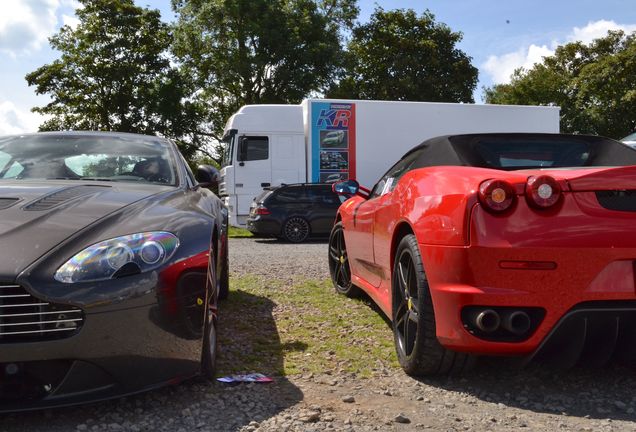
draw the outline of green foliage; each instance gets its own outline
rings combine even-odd
[[[281,103],[297,103],[310,94],[326,88],[337,68],[341,57],[341,27],[351,26],[358,12],[353,0],[173,0],[173,7],[179,17],[175,30],[174,52],[181,63],[183,74],[192,77],[198,90],[193,97],[207,108],[207,120],[211,125],[211,132],[220,135],[229,116],[246,104]]]
[[[471,63],[471,58],[455,46],[463,38],[461,33],[452,31],[446,24],[435,22],[435,17],[429,10],[418,16],[414,10],[395,10],[387,11],[377,7],[369,22],[356,27],[348,44],[346,66],[339,82],[332,87],[327,95],[331,97],[365,99],[420,101],[473,102],[472,94],[476,86],[478,71]]]
[[[621,31],[616,31],[587,45],[580,42],[570,43],[557,48],[554,55],[545,58],[543,64],[537,64],[529,70],[520,69],[515,71],[509,84],[502,84],[484,89],[484,97],[487,103],[523,105],[556,105],[561,107],[561,131],[571,133],[587,133],[607,136],[619,139],[636,129],[636,41],[636,33],[627,35]]]
[[[245,229],[230,226],[228,232],[228,236],[231,238],[244,238],[253,237],[253,234],[249,231]]]
[[[62,54],[60,58],[26,75],[27,84],[36,87],[36,93],[50,95],[51,103],[33,110],[51,117],[41,125],[40,130],[102,130],[162,135],[179,140],[185,154],[190,156],[201,143],[201,138],[196,132],[196,122],[202,115],[200,106],[184,99],[191,90],[188,80],[171,66],[167,53],[173,38],[168,26],[161,22],[159,11],[137,7],[132,0],[80,0],[83,6],[76,11],[80,23],[75,29],[65,25],[50,40],[51,46]]]

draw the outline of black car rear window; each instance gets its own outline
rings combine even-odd
[[[285,187],[280,189],[274,194],[270,198],[280,203],[296,203],[300,201],[307,201],[308,199],[307,193],[305,187]]]
[[[254,199],[255,202],[260,203],[264,201],[268,198],[267,197],[273,193],[271,190],[265,190],[257,196]]]

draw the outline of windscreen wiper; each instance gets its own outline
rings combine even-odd
[[[79,180],[82,178],[78,177],[48,177],[50,178],[46,178],[46,180]]]
[[[109,178],[93,177],[81,177],[80,180],[99,181],[114,182],[118,181],[117,180]]]

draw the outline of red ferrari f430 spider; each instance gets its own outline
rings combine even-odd
[[[431,138],[404,155],[369,192],[352,180],[333,185],[337,193],[355,195],[341,205],[329,242],[329,261],[332,279],[337,291],[350,297],[364,290],[391,319],[399,362],[407,373],[414,375],[445,373],[460,369],[475,355],[518,356],[543,363],[557,360],[560,366],[603,364],[617,356],[636,357],[636,151],[614,140],[595,136],[552,134],[474,134]]]

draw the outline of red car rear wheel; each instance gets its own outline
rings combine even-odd
[[[465,369],[471,359],[469,355],[452,351],[443,347],[437,340],[435,318],[429,287],[420,253],[419,247],[415,236],[411,234],[405,236],[400,242],[397,248],[392,277],[393,330],[397,353],[400,364],[406,373],[413,376],[444,374],[454,372],[459,372]]]

